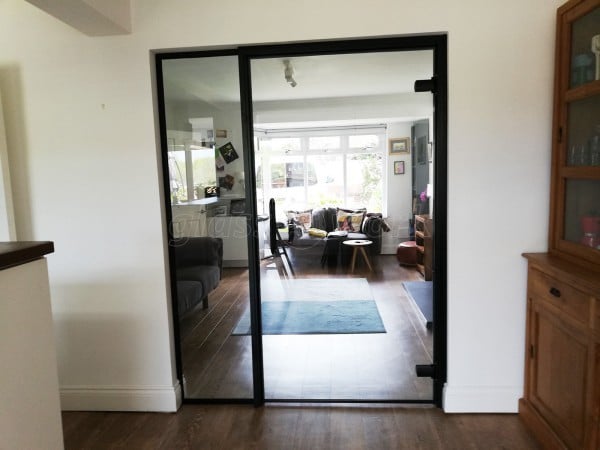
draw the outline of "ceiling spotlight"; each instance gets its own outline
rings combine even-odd
[[[287,82],[292,86],[290,87],[294,87],[298,84],[297,83],[293,77],[294,73],[293,67],[292,66],[289,60],[285,60],[283,61],[284,65],[284,75],[286,82]]]

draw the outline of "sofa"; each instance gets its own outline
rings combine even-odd
[[[171,245],[174,249],[178,313],[180,317],[202,302],[203,308],[208,308],[208,294],[217,287],[222,277],[223,257],[223,242],[221,238],[205,237],[183,237],[172,240]]]
[[[327,258],[331,263],[331,259],[337,257],[340,248],[338,244],[347,239],[366,239],[374,242],[366,250],[372,255],[381,254],[382,238],[382,233],[391,230],[380,213],[368,213],[363,209],[355,210],[331,207],[324,207],[306,211],[287,211],[289,235],[288,239],[290,247],[301,249],[317,248],[321,254],[323,263]],[[341,254],[342,262],[348,259],[348,253],[352,250],[342,245]]]

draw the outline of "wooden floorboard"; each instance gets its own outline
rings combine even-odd
[[[482,449],[486,450],[505,449],[532,450],[540,448],[515,414],[466,414],[448,415],[433,407],[412,406],[408,407],[355,405],[351,406],[326,406],[283,404],[269,405],[258,408],[240,405],[195,405],[185,404],[176,414],[156,413],[143,413],[65,412],[62,417],[66,449],[134,449],[288,449],[292,450],[337,449],[406,449],[447,450]]]
[[[282,283],[282,279],[312,279],[317,278],[336,279],[367,278],[371,292],[386,327],[386,334],[326,335],[273,335],[263,337],[266,399],[275,399],[422,400],[432,400],[432,381],[415,377],[415,365],[432,363],[432,331],[425,328],[425,321],[403,287],[403,281],[423,280],[415,269],[399,266],[393,255],[372,257],[373,271],[369,271],[365,265],[358,265],[354,274],[349,274],[347,266],[322,267],[319,260],[307,253],[296,254],[292,251],[290,255],[295,274],[290,274],[282,257],[263,261],[261,268],[261,286],[265,288]],[[224,276],[217,289],[209,295],[209,309],[198,307],[185,316],[180,325],[184,379],[185,398],[250,398],[252,394],[251,339],[247,336],[232,336],[231,332],[249,305],[249,282],[247,269],[224,269]]]

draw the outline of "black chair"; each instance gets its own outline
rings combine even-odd
[[[285,248],[285,244],[279,232],[276,220],[275,201],[272,197],[269,201],[269,241],[270,245],[271,257],[279,257],[283,254],[287,260],[290,270],[294,275],[294,271],[289,257]]]

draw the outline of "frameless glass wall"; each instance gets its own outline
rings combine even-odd
[[[164,120],[166,127],[166,164],[164,170],[168,170],[169,196],[172,217],[170,245],[175,254],[175,269],[176,305],[185,398],[251,399],[253,395],[252,362],[249,326],[235,328],[248,313],[249,301],[247,210],[244,172],[238,65],[237,55],[165,59],[161,61],[164,98]]]

